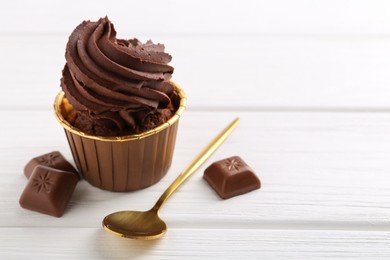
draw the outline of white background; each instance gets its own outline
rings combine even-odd
[[[165,259],[201,258],[208,259],[281,259],[341,258],[390,259],[390,1],[301,1],[100,1],[5,1],[0,4],[0,116],[1,120],[0,151],[0,258],[91,259],[106,258]],[[164,43],[168,52],[173,56],[174,78],[188,94],[188,107],[181,119],[173,164],[168,174],[161,182],[145,190],[129,193],[111,193],[92,187],[84,181],[80,182],[63,217],[55,218],[21,209],[17,202],[26,182],[22,169],[30,158],[57,149],[72,161],[63,131],[54,118],[52,111],[54,96],[58,92],[67,37],[82,20],[96,20],[106,14],[114,24],[120,38],[150,39]],[[241,117],[241,123],[228,140],[198,172],[187,181],[162,209],[161,215],[169,227],[167,235],[158,241],[134,241],[112,236],[100,228],[102,217],[114,211],[128,209],[148,209],[176,176],[220,129],[235,116]],[[203,171],[212,161],[238,154],[255,170],[262,181],[263,187],[259,190],[227,200],[221,200],[202,179]]]

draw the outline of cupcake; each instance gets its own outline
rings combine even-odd
[[[145,188],[159,181],[167,172],[171,164],[175,143],[179,119],[185,108],[186,96],[180,86],[170,80],[174,69],[168,64],[172,58],[164,49],[164,45],[148,41],[144,44],[137,39],[128,40],[116,38],[116,32],[112,23],[106,16],[96,22],[84,21],[72,32],[67,43],[65,56],[66,62],[62,73],[61,86],[62,90],[56,97],[54,107],[56,117],[64,129],[77,167],[83,177],[91,184],[104,190],[117,191],[130,191]]]

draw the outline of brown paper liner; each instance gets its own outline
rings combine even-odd
[[[117,137],[106,137],[90,135],[80,131],[72,126],[64,119],[63,114],[69,113],[69,107],[62,91],[56,97],[54,106],[55,116],[64,129],[75,163],[81,174],[88,182],[95,186],[105,190],[122,192],[123,191],[131,191],[141,189],[156,183],[165,176],[171,164],[175,143],[179,120],[181,115],[185,109],[186,103],[186,96],[183,90],[176,83],[170,82],[175,86],[174,100],[177,104],[178,108],[174,116],[165,123],[151,130],[140,134]]]

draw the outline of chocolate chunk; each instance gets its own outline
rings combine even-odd
[[[76,169],[63,157],[61,153],[57,151],[55,151],[33,158],[27,164],[24,169],[24,173],[27,178],[29,178],[33,171],[36,166],[40,165],[49,167],[64,171],[71,172],[72,172],[78,176],[78,173]]]
[[[217,193],[221,198],[225,199],[252,191],[261,187],[260,181],[253,171],[239,156],[234,156],[229,158],[215,162],[208,167],[205,171],[203,177],[209,184]]]
[[[23,208],[58,217],[62,216],[66,206],[68,203],[78,182],[79,179],[75,173],[57,170],[49,167],[37,165],[30,177],[28,182],[20,198],[19,203]]]

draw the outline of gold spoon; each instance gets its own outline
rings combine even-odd
[[[159,218],[159,210],[161,207],[170,196],[184,181],[200,167],[223,142],[230,134],[238,123],[240,118],[236,118],[217,136],[213,139],[185,169],[164,192],[153,207],[148,211],[144,212],[138,211],[119,211],[106,216],[102,223],[105,230],[113,234],[124,237],[129,238],[147,240],[156,239],[161,237],[167,232],[167,227],[164,221]]]

